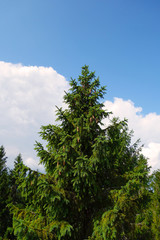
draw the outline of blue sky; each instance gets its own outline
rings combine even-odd
[[[159,103],[160,73],[160,5],[160,1],[138,0],[131,1],[125,0],[67,0],[16,0],[14,1],[6,0],[0,2],[0,62],[15,64],[21,63],[22,66],[34,66],[51,67],[68,81],[71,77],[75,78],[80,74],[81,68],[84,64],[90,65],[90,70],[96,71],[96,75],[100,77],[101,85],[107,85],[108,92],[104,99],[113,102],[115,97],[127,101],[131,101],[135,107],[140,107],[144,110],[135,114],[140,114],[144,117],[148,114],[155,113],[157,118],[160,113]],[[152,142],[159,144],[160,140],[156,140],[152,139]]]

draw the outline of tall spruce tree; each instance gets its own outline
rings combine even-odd
[[[69,92],[65,94],[64,99],[68,106],[68,109],[64,110],[58,108],[57,111],[58,119],[56,119],[62,123],[58,125],[42,127],[41,137],[48,142],[47,149],[45,151],[41,144],[37,144],[38,155],[41,159],[41,163],[45,165],[47,173],[51,175],[56,181],[56,185],[65,190],[69,203],[66,207],[67,211],[62,217],[70,223],[73,229],[72,239],[84,239],[90,233],[93,215],[104,201],[103,195],[105,190],[103,188],[105,171],[108,167],[105,158],[106,150],[105,141],[106,143],[105,131],[102,127],[102,119],[110,114],[103,109],[103,105],[100,101],[105,92],[105,87],[100,87],[100,83],[98,78],[95,78],[94,72],[90,72],[87,66],[82,67],[82,74],[77,81],[73,79],[70,81],[71,88]]]
[[[143,190],[146,183],[146,178],[148,171],[146,161],[142,161],[143,158],[140,154],[137,144],[131,144],[131,134],[128,130],[127,122],[114,119],[105,130],[101,121],[111,114],[103,109],[104,105],[101,101],[105,92],[105,87],[100,87],[99,78],[96,78],[94,72],[89,72],[88,66],[84,66],[78,80],[71,79],[69,92],[64,94],[64,102],[68,105],[68,109],[57,108],[57,120],[59,124],[55,125],[42,126],[40,135],[47,143],[45,147],[40,143],[37,142],[35,148],[40,159],[40,163],[44,164],[46,170],[45,174],[41,174],[28,168],[21,163],[17,180],[18,188],[26,203],[22,206],[12,205],[12,210],[14,217],[14,232],[18,239],[71,239],[75,240],[92,239],[132,239],[128,233],[132,228],[133,221],[136,221],[136,215],[138,210],[132,213],[127,221],[127,215],[135,205],[140,209],[139,202],[143,200],[145,195],[147,195],[145,190],[139,194],[138,187]],[[112,230],[112,234],[103,229],[114,223],[121,224],[121,231],[115,226]],[[115,209],[118,209],[117,215],[121,216],[120,220],[113,220]],[[137,203],[126,206],[135,196]],[[145,173],[140,175],[137,169],[145,170]],[[106,215],[109,222],[105,223]],[[130,185],[133,190],[129,191]],[[130,198],[127,194],[131,194]]]

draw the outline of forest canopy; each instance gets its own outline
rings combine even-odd
[[[71,78],[69,91],[64,93],[64,101],[67,105],[67,109],[57,108],[57,124],[53,125],[42,126],[40,132],[41,138],[46,142],[45,146],[39,142],[36,142],[35,147],[39,161],[45,168],[45,173],[33,170],[24,165],[21,155],[18,155],[14,163],[14,168],[11,170],[6,167],[6,156],[4,146],[0,147],[0,239],[36,240],[40,239],[85,240],[83,239],[98,240],[140,240],[145,239],[156,240],[160,239],[160,222],[159,218],[160,206],[160,172],[158,170],[151,175],[147,160],[141,152],[141,148],[138,141],[133,144],[131,140],[133,133],[128,128],[127,120],[120,121],[118,118],[110,117],[111,113],[105,110],[102,100],[107,89],[100,86],[100,80],[95,76],[95,72],[90,72],[89,67],[85,65],[82,69],[81,75],[76,80]],[[108,118],[110,122],[107,127],[103,126],[103,119]]]

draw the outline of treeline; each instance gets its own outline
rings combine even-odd
[[[160,172],[156,171],[151,176],[150,169],[147,164],[147,160],[143,155],[139,146],[139,141],[133,144],[131,143],[132,133],[128,129],[127,121],[114,118],[111,120],[107,127],[103,127],[103,118],[110,118],[111,113],[104,110],[104,106],[101,100],[105,92],[105,87],[100,86],[99,78],[96,78],[94,72],[89,72],[88,65],[82,68],[82,73],[77,80],[71,79],[70,83],[71,89],[64,95],[64,100],[68,107],[67,109],[57,108],[57,125],[41,126],[40,136],[47,142],[45,148],[41,143],[36,142],[35,149],[42,165],[43,164],[45,168],[45,174],[35,171],[24,165],[21,155],[16,158],[14,164],[14,168],[10,171],[6,166],[6,154],[3,146],[0,147],[0,233],[1,239],[35,240],[42,239],[82,240],[86,239],[95,240],[160,240]]]

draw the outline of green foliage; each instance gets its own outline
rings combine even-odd
[[[5,150],[3,146],[1,146],[0,149],[0,237],[5,238],[5,236],[9,236],[10,235],[11,219],[12,221],[10,214],[9,215],[9,210],[7,206],[10,200],[9,198],[10,192],[10,178],[8,170],[6,166],[6,162],[7,158],[5,152]]]
[[[133,170],[125,173],[124,176],[126,183],[125,185],[120,187],[120,189],[112,190],[110,192],[112,203],[112,207],[103,213],[100,220],[95,221],[94,230],[92,236],[94,237],[91,239],[106,239],[110,240],[115,239],[148,239],[146,238],[140,238],[144,235],[137,230],[141,224],[138,220],[139,215],[147,205],[150,199],[148,189],[148,170],[147,166],[146,161],[142,155],[140,155],[138,160],[137,165]],[[145,232],[149,233],[150,229],[146,227]]]
[[[160,239],[160,221],[159,217],[160,213],[160,171],[158,170],[154,172],[152,176],[152,180],[151,185],[153,193],[152,193],[151,197],[151,201],[150,206],[148,212],[149,210],[150,216],[151,214],[149,221],[150,219],[151,230],[153,234],[153,239],[157,240]],[[148,215],[147,216],[148,218]]]
[[[65,203],[67,206],[67,200],[64,193],[64,190],[57,187],[53,178],[49,174],[47,175],[41,174],[37,171],[33,171],[29,168],[25,166],[21,160],[20,160],[18,164],[15,164],[15,167],[13,171],[13,175],[17,178],[15,183],[17,187],[16,192],[17,192],[16,203],[15,199],[9,204],[10,210],[13,215],[13,221],[14,235],[17,236],[17,239],[59,239],[65,235],[70,234],[72,227],[65,221],[55,220],[56,216],[58,218],[64,214]],[[57,206],[58,206],[60,211],[58,211]],[[18,196],[20,192],[20,197]]]

